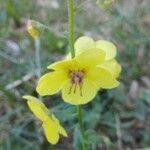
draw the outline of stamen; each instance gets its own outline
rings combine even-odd
[[[73,88],[73,93],[75,94],[77,90],[78,85],[79,86],[80,96],[83,96],[82,91],[83,80],[84,74],[84,70],[80,70],[74,71],[69,70],[69,73],[71,85],[69,90],[68,94],[71,94]]]
[[[80,96],[83,96],[82,91],[82,84],[79,85],[80,91]]]
[[[76,92],[77,86],[77,82],[74,87],[74,95]]]
[[[68,94],[72,94],[71,93],[73,87],[73,84],[70,85],[72,86],[70,86]]]

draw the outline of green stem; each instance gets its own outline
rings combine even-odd
[[[40,39],[39,38],[35,38],[35,59],[37,71],[36,74],[38,78],[41,76],[41,69],[40,56]]]
[[[69,45],[70,50],[71,54],[72,59],[74,57],[75,57],[74,42],[74,13],[73,4],[73,0],[68,0],[68,31]]]
[[[73,58],[75,57],[74,42],[74,11],[73,4],[73,0],[67,0],[68,2],[68,30],[69,46],[71,54],[72,59]],[[86,148],[85,141],[85,137],[83,124],[82,115],[81,106],[77,106],[78,121],[79,123],[80,128],[80,132],[82,139],[82,148],[83,150],[87,150]]]
[[[81,106],[77,106],[78,120],[80,128],[80,130],[82,141],[82,149],[84,150],[88,150],[86,149],[85,138],[84,129],[82,117],[82,113]]]

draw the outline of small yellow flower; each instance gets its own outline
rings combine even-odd
[[[50,117],[48,114],[48,110],[44,104],[39,100],[36,98],[32,96],[27,95],[22,97],[25,99],[27,99],[27,103],[30,109],[37,118],[42,121],[42,126],[44,130],[46,137],[49,143],[50,142],[52,144],[56,144],[58,142],[59,138],[59,134],[63,135],[63,136],[67,137],[67,134],[64,128],[60,125],[58,119],[52,114]]]
[[[39,31],[33,26],[32,21],[33,20],[28,20],[27,25],[27,29],[28,33],[33,37],[31,38],[35,38],[39,37]]]
[[[60,91],[62,92],[62,97],[65,102],[76,105],[85,104],[93,99],[100,88],[109,89],[117,87],[120,83],[115,79],[118,77],[120,70],[120,66],[114,59],[114,58],[116,54],[116,50],[115,46],[111,43],[106,41],[100,41],[94,42],[91,38],[87,37],[81,37],[76,41],[75,46],[76,54],[78,55],[72,59],[67,59],[54,63],[49,66],[48,65],[48,69],[52,69],[53,71],[46,74],[41,77],[39,81],[36,89],[38,93],[42,96],[48,95],[52,95]]]

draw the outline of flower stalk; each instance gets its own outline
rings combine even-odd
[[[73,58],[75,57],[74,42],[74,13],[73,0],[68,0],[68,34],[69,44],[69,48],[71,55],[72,59]],[[78,123],[79,121],[80,132],[82,140],[82,149],[85,150],[86,150],[85,141],[85,137],[83,123],[82,114],[81,107],[79,104],[77,107]]]
[[[34,39],[35,49],[35,59],[37,70],[36,74],[38,78],[41,76],[41,68],[40,55],[40,39],[38,37]]]
[[[71,53],[71,56],[72,58],[75,57],[74,42],[74,13],[73,4],[73,0],[68,0],[68,33],[69,45],[69,49]]]
[[[86,146],[85,141],[86,138],[85,137],[84,129],[82,117],[82,112],[80,104],[79,106],[77,106],[78,119],[80,130],[82,141],[82,149],[85,150],[86,150]]]

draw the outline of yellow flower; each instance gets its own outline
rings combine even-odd
[[[28,33],[33,37],[31,38],[35,38],[39,37],[39,31],[33,26],[32,21],[33,20],[28,20],[27,25],[27,29]]]
[[[36,89],[38,93],[42,96],[48,95],[52,95],[60,91],[62,92],[62,97],[65,102],[76,105],[85,104],[93,99],[100,88],[109,89],[117,87],[120,83],[115,79],[118,75],[117,71],[118,71],[115,66],[117,62],[113,59],[116,54],[116,50],[114,46],[110,43],[105,41],[99,41],[95,43],[93,40],[87,37],[81,38],[79,38],[75,44],[76,54],[78,55],[72,59],[66,59],[52,64],[47,68],[52,70],[54,70],[42,76],[39,81]],[[114,71],[108,67],[111,65],[110,67],[114,68],[116,71]],[[99,48],[100,44],[103,49],[103,50]],[[110,50],[108,49],[111,48]]]
[[[67,134],[64,128],[60,125],[58,119],[52,114],[50,117],[48,114],[48,110],[44,104],[39,100],[36,98],[32,96],[27,95],[22,97],[25,99],[27,99],[27,103],[30,109],[37,118],[42,121],[42,126],[44,130],[46,137],[49,143],[50,142],[52,144],[56,144],[58,142],[59,138],[59,134],[63,135],[63,136],[67,137]]]

